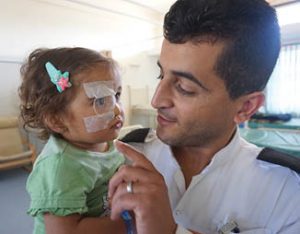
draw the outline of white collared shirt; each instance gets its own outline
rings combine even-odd
[[[287,168],[281,166],[258,160],[256,158],[261,149],[241,138],[238,132],[235,135],[230,143],[224,148],[215,154],[214,158],[206,168],[199,174],[194,176],[187,190],[183,174],[169,147],[163,143],[156,137],[154,132],[150,132],[146,143],[138,143],[132,144],[146,155],[160,173],[163,175],[168,187],[169,196],[174,217],[179,226],[206,234],[215,234],[224,225],[230,221],[235,221],[240,229],[240,233],[249,234],[282,233],[283,234],[300,234],[300,182],[299,175]]]

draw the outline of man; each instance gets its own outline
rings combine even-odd
[[[300,181],[296,172],[288,168],[258,159],[275,152],[264,150],[246,142],[241,138],[237,129],[237,125],[249,119],[263,103],[264,99],[263,91],[274,67],[279,53],[280,45],[279,27],[274,9],[263,0],[177,0],[166,15],[164,23],[164,39],[158,64],[161,71],[159,84],[152,100],[153,107],[157,109],[157,125],[156,135],[152,132],[147,133],[143,143],[131,143],[140,153],[122,143],[116,145],[133,163],[129,166],[123,166],[111,180],[109,194],[112,206],[112,219],[117,219],[123,210],[131,210],[135,215],[136,226],[138,234],[198,233],[208,234],[221,233],[242,233],[253,234],[274,233],[295,234],[300,233]]]

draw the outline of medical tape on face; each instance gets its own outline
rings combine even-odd
[[[95,82],[82,83],[86,94],[89,98],[100,98],[108,96],[115,96],[114,85],[112,81],[97,81]]]
[[[98,115],[86,117],[83,119],[87,132],[91,133],[99,131],[104,129],[108,127],[109,122],[114,119],[115,115],[113,111],[100,115]]]
[[[84,122],[87,132],[96,132],[104,129],[108,127],[109,122],[113,119],[115,115],[114,112],[114,108],[116,103],[115,96],[115,92],[113,88],[113,81],[97,81],[95,82],[83,83],[84,90],[88,98],[94,98],[93,108],[96,114],[92,116],[84,117]]]

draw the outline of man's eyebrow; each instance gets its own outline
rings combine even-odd
[[[189,80],[193,82],[202,88],[207,91],[209,91],[209,89],[204,86],[194,75],[188,72],[178,71],[174,70],[173,69],[172,74],[178,77],[184,78]],[[157,65],[162,69],[162,67],[159,61],[157,61]]]

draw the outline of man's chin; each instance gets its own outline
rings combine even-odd
[[[158,126],[156,129],[156,134],[159,139],[163,142],[165,143],[165,139],[166,137],[163,130],[162,131],[161,127]]]
[[[161,129],[157,128],[156,130],[156,134],[159,139],[164,143],[170,146],[177,146],[178,144],[177,140],[174,137],[174,135],[171,135]]]

